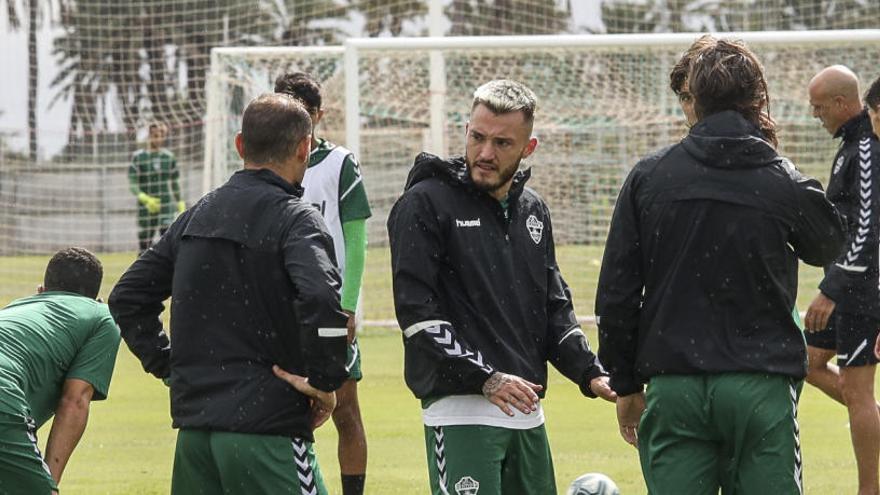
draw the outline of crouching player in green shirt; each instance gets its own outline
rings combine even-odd
[[[149,127],[148,147],[134,153],[128,174],[130,190],[138,201],[138,236],[140,253],[150,247],[157,230],[160,236],[166,231],[177,215],[185,210],[185,204],[182,197],[179,184],[179,172],[174,154],[164,147],[168,131],[163,123],[152,123]]]
[[[96,300],[103,276],[102,263],[93,255],[83,248],[68,248],[55,254],[47,266],[43,284],[36,295],[16,300],[0,311],[0,493],[7,495],[46,495],[57,492],[64,469],[86,426],[90,401],[106,399],[121,335],[106,305]],[[36,430],[54,415],[51,428],[44,458],[37,447]]]

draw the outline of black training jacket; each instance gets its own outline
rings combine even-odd
[[[302,190],[266,169],[237,171],[224,185],[208,194],[176,220],[167,233],[126,271],[109,298],[110,309],[130,350],[141,360],[145,370],[161,378],[170,376],[172,420],[176,428],[282,435],[312,440],[308,399],[272,373],[272,364],[308,378],[310,384],[324,391],[336,390],[346,379],[346,315],[341,311],[338,290],[342,282],[335,265],[332,241],[317,210],[300,200]],[[160,318],[166,298],[171,297],[171,346],[162,329]]]
[[[508,217],[497,200],[471,184],[463,159],[444,160],[424,153],[416,158],[403,194],[394,206],[388,219],[396,316],[405,337],[405,381],[417,398],[433,398],[461,394],[480,394],[484,382],[494,370],[516,375],[547,387],[547,361],[579,386],[584,395],[592,396],[588,381],[604,373],[577,323],[568,287],[563,280],[556,261],[550,216],[544,201],[532,190],[524,187],[530,172],[518,172],[509,193]]]
[[[843,139],[834,160],[827,189],[827,197],[845,217],[848,230],[847,242],[836,260],[825,267],[825,277],[818,288],[836,303],[836,309],[843,312],[869,315],[880,319],[880,294],[878,290],[878,232],[880,228],[877,212],[880,206],[880,146],[873,133],[867,111],[863,112],[840,127],[835,137]]]
[[[599,331],[600,358],[611,374],[611,387],[621,395],[638,392],[650,377],[662,374],[694,374],[736,372],[764,372],[803,378],[806,372],[806,351],[803,335],[791,315],[797,292],[798,258],[811,265],[822,266],[838,256],[845,238],[842,220],[816,180],[801,175],[787,159],[780,157],[755,127],[735,111],[724,111],[701,120],[683,140],[640,161],[631,171],[620,191],[605,249],[596,300]]]

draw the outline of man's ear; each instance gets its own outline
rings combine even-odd
[[[532,154],[535,150],[538,145],[538,139],[535,137],[531,137],[523,153],[522,158],[526,158]]]
[[[37,288],[37,294],[40,294],[47,291],[43,284],[39,284]]]
[[[308,164],[309,158],[311,151],[312,135],[310,134],[303,138],[300,142],[296,150],[296,157],[301,161]]]
[[[241,132],[237,132],[234,138],[235,147],[240,157],[240,158],[244,159],[244,147],[242,134]]]
[[[318,110],[312,120],[312,124],[313,128],[317,126],[321,121],[324,115],[324,111],[322,110]]]

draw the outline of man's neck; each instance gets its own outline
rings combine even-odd
[[[495,200],[501,201],[507,198],[513,182],[514,178],[512,176],[507,182],[495,190],[487,191]]]
[[[847,123],[851,122],[854,118],[858,117],[861,113],[862,109],[860,107],[855,109],[850,113],[846,116],[845,116],[843,121],[840,125],[835,132],[835,135],[838,135]]]
[[[258,170],[265,169],[270,171],[282,178],[286,183],[293,184],[297,183],[294,171],[287,168],[278,167],[274,165],[257,165],[245,163],[243,168],[250,170]]]

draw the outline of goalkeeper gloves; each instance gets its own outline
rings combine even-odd
[[[160,212],[161,206],[161,199],[147,194],[143,192],[140,192],[137,197],[139,201],[147,210],[151,214],[156,214]]]
[[[177,203],[178,211],[179,214],[184,212],[186,210],[186,206],[184,200],[183,202],[182,200]]]

